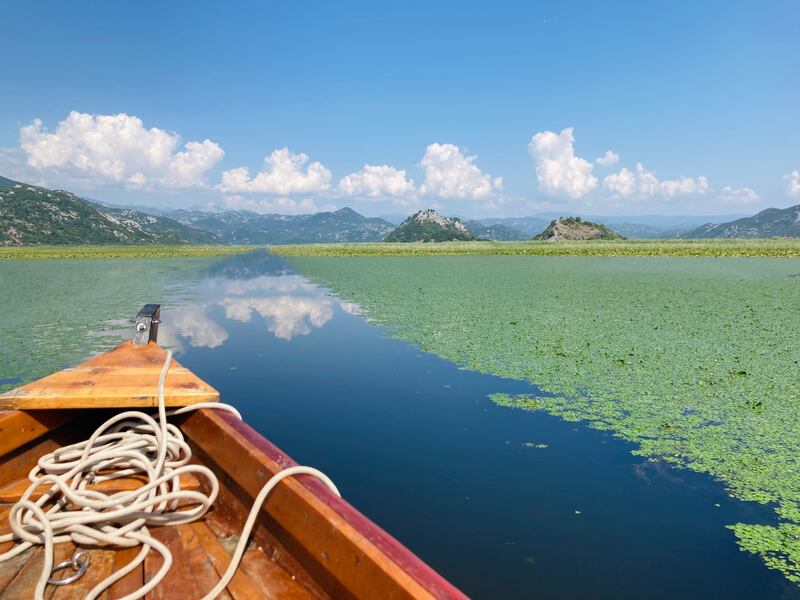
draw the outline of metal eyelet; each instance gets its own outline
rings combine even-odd
[[[76,551],[70,559],[57,564],[51,569],[51,577],[48,580],[48,584],[59,586],[69,584],[74,582],[81,578],[86,572],[89,562],[89,555],[81,551]],[[52,575],[58,571],[71,568],[76,572],[62,579],[54,579]]]

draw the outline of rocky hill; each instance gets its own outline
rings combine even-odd
[[[239,210],[214,213],[209,212],[180,210],[169,212],[169,216],[186,225],[212,232],[223,239],[225,243],[236,244],[287,244],[353,242],[372,242],[379,241],[394,229],[394,225],[380,218],[368,218],[349,208],[343,208],[337,211],[300,215],[260,214],[253,212]]]
[[[426,209],[417,212],[409,217],[384,238],[383,242],[431,242],[454,241],[467,241],[476,239],[460,219],[443,217],[436,210]]]
[[[710,223],[701,226],[687,233],[682,237],[693,238],[758,238],[781,237],[800,237],[800,204],[784,209],[768,208],[751,217],[741,218],[730,222],[714,224]]]
[[[90,202],[66,191],[48,189],[0,178],[0,245],[79,244],[211,244],[220,243],[220,239],[214,234],[189,227],[168,218],[151,215],[128,209],[111,208]]]
[[[577,240],[600,239],[617,240],[625,238],[604,225],[590,221],[583,220],[579,217],[559,217],[551,222],[544,230],[533,238],[535,240],[558,241],[563,240]]]

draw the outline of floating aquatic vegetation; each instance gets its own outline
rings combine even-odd
[[[754,554],[760,554],[768,567],[782,571],[788,579],[796,583],[800,583],[800,526],[792,523],[780,523],[777,527],[761,525],[740,524],[729,526],[734,532],[741,547],[745,550]]]
[[[800,281],[797,260],[751,259],[455,256],[451,257],[291,258],[300,271],[363,308],[367,316],[385,325],[394,334],[467,368],[532,382],[545,392],[540,396],[493,395],[496,403],[531,410],[544,410],[570,421],[583,421],[639,445],[636,453],[718,477],[737,498],[774,505],[777,525],[739,524],[731,526],[742,549],[760,554],[769,567],[780,570],[792,581],[800,581],[800,343]]]
[[[545,449],[549,447],[548,444],[544,443],[526,442],[525,442],[521,445],[528,448]]]
[[[81,361],[93,353],[108,350],[130,335],[133,317],[146,302],[161,302],[186,292],[186,281],[197,279],[198,274],[219,260],[212,258],[181,258],[173,260],[96,260],[0,261],[0,304],[4,309],[4,317],[0,324],[0,337],[2,344],[0,367],[0,388],[1,392]]]

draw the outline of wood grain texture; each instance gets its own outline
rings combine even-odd
[[[212,508],[204,517],[203,522],[220,541],[228,554],[233,551],[232,546],[239,537],[252,506],[253,500],[244,489],[231,479],[197,446],[193,446],[194,458],[203,458],[199,462],[211,468],[223,484],[220,488],[217,500]],[[288,552],[272,533],[266,519],[257,519],[250,538],[250,551],[255,547],[276,566],[286,573],[293,583],[302,588],[308,596],[320,600],[330,600],[336,596],[325,591],[314,579],[303,566],[302,561]],[[270,576],[281,577],[279,573],[270,572]],[[337,597],[348,597],[341,594]]]
[[[206,590],[198,589],[198,579],[192,570],[196,565],[191,564],[189,555],[181,540],[180,535],[176,527],[153,527],[148,529],[151,535],[166,546],[172,555],[173,562],[165,577],[148,595],[149,600],[171,600],[177,598],[193,599],[202,597]],[[158,552],[151,550],[144,562],[144,568],[145,582],[150,581],[161,567],[163,563]]]
[[[309,589],[298,579],[267,555],[265,549],[254,547],[253,540],[243,556],[236,574],[227,589],[233,596],[235,600],[248,600],[252,598],[276,598],[288,600],[304,600],[326,598]],[[233,527],[218,518],[211,518],[207,517],[202,521],[191,524],[205,550],[212,561],[220,577],[228,567],[233,549],[238,541],[240,528]]]
[[[7,598],[5,590],[15,578],[23,567],[26,565],[35,553],[37,549],[31,548],[21,554],[4,562],[0,562],[0,598]],[[8,521],[8,516],[11,506],[10,504],[0,504],[0,535],[10,533],[11,530]],[[0,544],[0,555],[14,547],[14,542],[4,542]]]
[[[126,477],[104,481],[94,484],[88,485],[86,489],[104,492],[110,495],[118,492],[131,491],[144,486],[147,482],[144,477]],[[0,488],[0,502],[17,502],[32,483],[25,477]],[[197,490],[201,487],[199,480],[191,474],[187,473],[179,476],[181,490]],[[30,500],[38,500],[48,489],[48,485],[40,485],[30,497]]]
[[[196,581],[196,586],[203,597],[218,584],[220,579],[210,557],[205,550],[193,528],[188,523],[175,528],[178,533],[185,555],[185,562],[190,566],[191,572]],[[221,600],[231,600],[231,596],[227,588],[217,597]]]
[[[141,564],[110,587],[108,598],[110,600],[122,598],[140,589],[144,583],[144,563]],[[126,566],[136,558],[141,550],[141,546],[137,547],[120,549],[115,552],[114,561],[113,572],[118,571]]]
[[[0,395],[0,409],[34,410],[74,408],[100,408],[155,407],[158,401],[157,393],[159,376],[167,353],[153,341],[145,346],[133,346],[129,340],[108,352],[97,356],[72,368],[68,368]],[[217,401],[220,395],[217,391],[173,359],[167,376],[165,388],[165,401],[167,406],[184,406],[201,402]]]
[[[44,553],[42,547],[37,547],[28,550],[26,554],[27,558],[26,562],[17,571],[10,581],[2,589],[2,596],[3,600],[28,600],[33,596],[32,592],[35,588],[37,582],[42,572],[44,561]]]
[[[0,457],[53,430],[77,415],[72,411],[49,411],[45,410],[32,412],[24,412],[13,410],[0,410]]]
[[[89,555],[89,565],[84,576],[75,582],[65,586],[48,586],[45,597],[54,600],[83,600],[93,588],[112,573],[114,567],[115,551],[110,549],[78,547],[69,542],[54,546],[54,564],[71,559],[75,552],[79,550]],[[56,577],[66,577],[74,572],[70,569],[66,569],[55,574]]]
[[[38,550],[30,547],[28,550],[4,562],[0,563],[0,597],[5,599],[10,597],[6,591],[9,586],[21,570]]]
[[[5,486],[28,476],[29,472],[37,463],[38,458],[59,448],[61,445],[50,436],[38,440],[0,457],[0,486]]]
[[[318,598],[302,585],[271,558],[259,549],[251,549],[246,551],[240,564],[240,569],[255,581],[259,589],[264,590],[264,597],[269,599],[284,600],[292,600]]]

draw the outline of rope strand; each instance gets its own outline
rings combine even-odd
[[[122,600],[135,600],[147,594],[163,580],[172,565],[172,556],[168,548],[150,534],[148,526],[174,526],[201,519],[213,504],[219,492],[219,483],[213,472],[203,465],[190,464],[191,450],[179,428],[167,421],[168,417],[203,408],[226,410],[241,419],[241,414],[232,406],[220,403],[200,403],[167,411],[164,398],[165,382],[173,354],[169,350],[159,378],[157,420],[142,411],[123,411],[101,424],[87,440],[63,447],[41,457],[27,478],[32,482],[8,514],[12,533],[0,535],[0,542],[15,541],[17,545],[0,555],[0,562],[11,559],[33,546],[43,546],[44,562],[34,593],[35,600],[42,600],[53,568],[55,546],[62,543],[117,548],[142,546],[135,559],[97,584],[86,596],[87,600],[94,600],[115,583],[142,563],[152,549],[162,556],[163,563],[157,573],[138,590],[125,596]],[[282,470],[271,477],[256,496],[229,564],[217,585],[204,596],[202,600],[213,600],[223,591],[234,576],[244,553],[261,506],[275,486],[285,478],[301,474],[314,475],[339,497],[339,490],[324,473],[311,467],[297,466]],[[108,494],[87,486],[111,480],[131,477],[143,478],[146,482],[136,489]],[[190,474],[206,480],[209,493],[181,489],[180,476]],[[39,489],[43,492],[37,500],[31,500]]]

